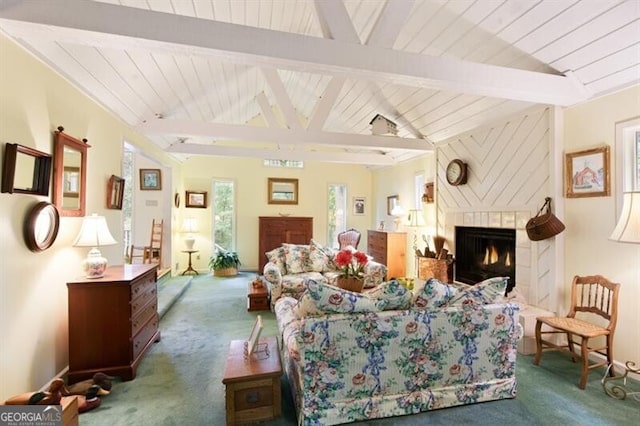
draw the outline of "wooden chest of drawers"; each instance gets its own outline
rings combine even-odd
[[[157,309],[156,264],[135,264],[134,265],[114,266],[108,268],[103,278],[68,282],[69,342],[69,371],[68,375],[70,383],[89,378],[96,372],[100,371],[110,375],[119,376],[123,381],[135,378],[137,367],[144,353],[154,341],[160,341],[159,320]]]
[[[313,234],[313,217],[259,217],[259,251],[258,255],[259,263],[258,270],[261,274],[267,261],[265,253],[281,246],[282,243],[303,244],[309,244]]]
[[[375,261],[386,265],[388,269],[387,278],[406,277],[406,233],[400,232],[389,232],[372,230],[368,230],[367,237],[367,254],[373,257]]]

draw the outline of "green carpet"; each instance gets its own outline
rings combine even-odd
[[[178,298],[161,320],[161,341],[153,346],[139,366],[136,379],[128,382],[115,381],[111,395],[103,397],[101,407],[80,416],[80,425],[225,425],[224,387],[221,383],[228,346],[231,340],[247,338],[256,315],[262,315],[265,326],[262,334],[276,336],[275,316],[270,312],[246,312],[246,283],[256,275],[245,273],[233,278],[215,278],[209,275],[194,277],[190,282],[181,276],[167,281],[162,287],[172,288],[172,280],[180,290],[174,292]],[[591,371],[585,391],[577,387],[581,367],[560,354],[550,353],[544,356],[540,367],[533,367],[531,356],[518,355],[517,364],[518,393],[516,399],[498,401],[444,409],[413,415],[359,423],[375,425],[406,425],[497,424],[520,425],[636,425],[640,416],[640,403],[630,398],[622,401],[611,398],[604,393],[601,386],[602,370]],[[289,387],[283,375],[282,384],[282,417],[272,422],[264,422],[270,425],[296,425],[296,419]],[[640,390],[640,385],[634,381],[634,390]]]

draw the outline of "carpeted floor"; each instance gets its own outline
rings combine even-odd
[[[256,275],[246,273],[234,278],[215,278],[209,275],[195,277],[190,281],[184,277],[177,277],[159,285],[159,298],[167,298],[163,291],[173,291],[177,303],[165,302],[170,307],[161,320],[161,342],[155,344],[142,361],[135,380],[127,382],[115,381],[111,395],[103,397],[101,407],[80,416],[80,425],[225,425],[224,387],[221,383],[228,346],[231,340],[247,338],[256,315],[261,314],[264,321],[263,335],[277,335],[275,319],[271,312],[246,312],[246,283]],[[640,403],[631,398],[621,401],[609,397],[603,392],[600,380],[604,371],[592,371],[585,391],[577,388],[580,367],[561,354],[548,353],[544,357],[540,367],[531,366],[532,356],[519,355],[517,362],[518,396],[514,399],[443,409],[420,414],[359,423],[375,425],[446,425],[457,424],[560,425],[576,424],[585,425],[636,425],[640,417]],[[266,425],[296,425],[296,419],[286,376],[282,376],[282,417]],[[640,390],[640,384],[633,382],[634,391]]]

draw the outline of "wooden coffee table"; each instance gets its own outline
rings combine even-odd
[[[227,358],[222,382],[225,386],[226,421],[228,425],[241,424],[273,419],[281,416],[281,386],[280,379],[282,372],[278,345],[276,337],[265,337],[260,339],[260,345],[267,344],[269,356],[262,352],[253,353],[249,359],[245,359],[244,350],[244,340],[235,340],[230,343],[229,353]]]

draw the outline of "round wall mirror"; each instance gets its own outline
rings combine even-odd
[[[24,225],[24,236],[27,247],[34,252],[39,252],[48,249],[54,242],[57,236],[59,228],[59,214],[57,208],[49,202],[44,201],[36,204],[28,213]]]

